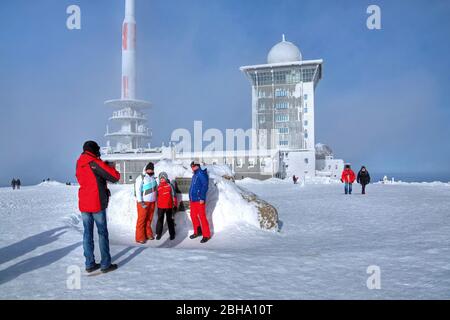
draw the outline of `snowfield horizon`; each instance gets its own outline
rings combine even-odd
[[[242,217],[217,230],[207,245],[188,239],[188,226],[178,225],[177,239],[171,242],[166,231],[161,241],[151,241],[144,245],[136,245],[124,240],[123,230],[112,227],[110,233],[113,262],[118,263],[119,269],[114,273],[91,277],[81,271],[78,287],[71,286],[72,277],[84,268],[81,229],[76,225],[78,187],[56,183],[46,183],[13,191],[9,188],[0,188],[0,218],[2,222],[0,241],[0,299],[448,299],[450,290],[450,183],[421,183],[375,184],[369,185],[367,195],[359,195],[357,186],[352,196],[343,196],[342,184],[323,181],[307,181],[305,185],[295,185],[286,181],[274,179],[263,181],[244,179],[236,184],[253,192],[276,207],[279,215],[279,232],[262,230]],[[115,186],[111,189],[114,197],[128,186]]]

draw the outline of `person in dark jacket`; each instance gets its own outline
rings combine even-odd
[[[362,166],[357,176],[357,181],[362,187],[362,194],[366,194],[365,193],[366,184],[367,186],[370,182],[370,175],[365,166]]]
[[[191,240],[203,235],[201,243],[207,242],[211,237],[209,225],[206,215],[206,196],[208,189],[208,185],[209,181],[207,171],[200,168],[200,163],[197,161],[192,161],[191,166],[192,171],[193,169],[193,175],[189,192],[191,221],[192,220],[194,232],[190,237]]]
[[[20,189],[21,185],[21,182],[19,178],[16,180],[16,188],[19,189]]]
[[[84,255],[86,259],[85,266],[88,273],[92,272],[100,268],[105,273],[117,269],[117,265],[111,263],[108,229],[107,228],[106,210],[109,201],[110,193],[107,187],[107,181],[115,183],[120,180],[120,174],[111,164],[100,159],[100,148],[96,142],[92,141],[86,141],[83,146],[83,152],[79,158],[76,165],[76,176],[80,186],[78,194],[79,198],[79,209],[81,212],[84,229],[83,243]],[[101,264],[95,263],[93,234],[94,222],[97,227],[101,257]]]
[[[16,187],[16,180],[14,177],[11,182],[11,186],[14,191]]]

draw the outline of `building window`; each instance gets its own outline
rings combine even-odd
[[[133,178],[130,174],[129,179],[130,182],[131,180],[132,182]]]
[[[251,168],[255,167],[255,163],[256,163],[255,159],[251,158],[247,161],[249,161],[248,167]]]
[[[290,143],[286,140],[280,140],[279,143],[280,146],[288,146],[289,144]]]
[[[305,131],[304,134],[304,138],[307,139],[309,135],[308,136],[308,131]]]
[[[265,110],[265,103],[260,103],[259,108],[261,110]]]
[[[308,113],[308,108],[306,105],[304,108],[304,112],[305,114]]]
[[[266,119],[265,121],[265,115],[259,115],[259,122],[260,124],[265,123]]]
[[[244,162],[242,158],[240,158],[236,160],[236,167],[241,168],[243,167],[243,164]]]
[[[304,100],[306,101],[308,98],[308,94],[304,94]]]
[[[289,115],[283,114],[277,114],[275,118],[275,121],[278,122],[288,122],[289,120]]]
[[[305,164],[308,164],[309,163],[309,159],[307,158],[304,159]]]
[[[287,102],[279,102],[275,104],[275,109],[288,109],[289,107],[289,103]]]
[[[264,72],[258,73],[258,82],[257,80],[258,85],[271,85],[272,83],[272,74],[269,70],[269,72]]]
[[[278,133],[281,134],[288,134],[289,132],[289,128],[287,127],[280,127],[282,128],[278,128]]]
[[[304,122],[304,126],[308,126],[308,120],[305,120]]]
[[[288,95],[288,90],[284,89],[276,89],[275,92],[275,97],[287,97]]]

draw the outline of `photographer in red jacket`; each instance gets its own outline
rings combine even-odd
[[[101,271],[105,273],[117,269],[117,265],[111,263],[106,215],[106,210],[110,196],[110,192],[107,186],[107,180],[114,183],[120,180],[120,173],[107,162],[100,160],[100,148],[96,142],[92,141],[86,141],[83,146],[83,152],[78,159],[76,167],[76,176],[80,186],[79,191],[79,209],[81,213],[84,227],[83,246],[84,251],[86,270],[89,273],[101,268]],[[95,263],[94,250],[94,242],[93,235],[94,221],[96,225],[99,237],[99,244],[101,255],[101,264]]]

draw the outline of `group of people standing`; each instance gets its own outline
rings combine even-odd
[[[159,184],[155,177],[154,168],[154,164],[150,161],[144,169],[143,174],[138,176],[135,182],[135,193],[137,205],[138,220],[137,218],[135,239],[137,243],[143,244],[147,241],[156,239],[151,226],[155,210],[157,211],[156,240],[160,240],[162,236],[164,221],[165,219],[167,222],[170,238],[170,240],[174,240],[176,235],[175,228],[174,216],[178,208],[178,198],[177,196],[180,192],[175,181],[171,182],[166,172],[161,172],[158,176]],[[206,215],[206,197],[209,181],[206,169],[201,169],[200,162],[194,161],[190,165],[193,172],[193,175],[189,192],[191,218],[194,232],[190,237],[191,240],[203,235],[200,243],[205,243],[211,238],[211,234],[208,221]]]
[[[106,215],[106,210],[111,194],[107,186],[107,181],[114,183],[120,181],[120,173],[115,169],[113,164],[106,161],[102,161],[100,157],[100,146],[94,141],[86,141],[83,146],[83,151],[77,161],[76,170],[76,176],[80,186],[78,194],[79,198],[79,208],[82,218],[84,231],[83,238],[83,246],[86,271],[90,273],[99,269],[104,273],[117,269],[117,264],[112,264],[109,245],[109,238]],[[135,237],[136,243],[143,244],[149,240],[155,239],[151,225],[156,208],[158,219],[156,227],[156,239],[161,240],[165,217],[166,219],[171,240],[175,239],[175,228],[174,215],[178,207],[177,193],[179,193],[176,183],[170,181],[167,173],[161,172],[158,176],[159,184],[155,177],[154,164],[149,162],[144,169],[142,175],[138,176],[134,184],[137,207],[137,219]],[[206,197],[208,189],[209,180],[206,168],[202,169],[198,161],[192,161],[190,166],[193,172],[189,193],[190,207],[190,213],[194,231],[190,236],[190,240],[202,236],[201,243],[205,243],[211,239],[211,233],[206,213]],[[101,259],[101,263],[96,263],[94,255],[94,240],[93,233],[94,223],[97,227]]]
[[[21,183],[21,182],[19,178],[17,179],[13,178],[11,182],[11,186],[13,190],[18,189],[20,189]]]
[[[346,164],[341,176],[341,180],[344,184],[345,195],[346,194],[352,194],[352,186],[356,179],[357,183],[361,184],[362,190],[361,194],[366,194],[365,190],[367,185],[370,183],[370,175],[366,167],[362,166],[360,170],[356,176],[354,172],[351,168],[351,164]]]

